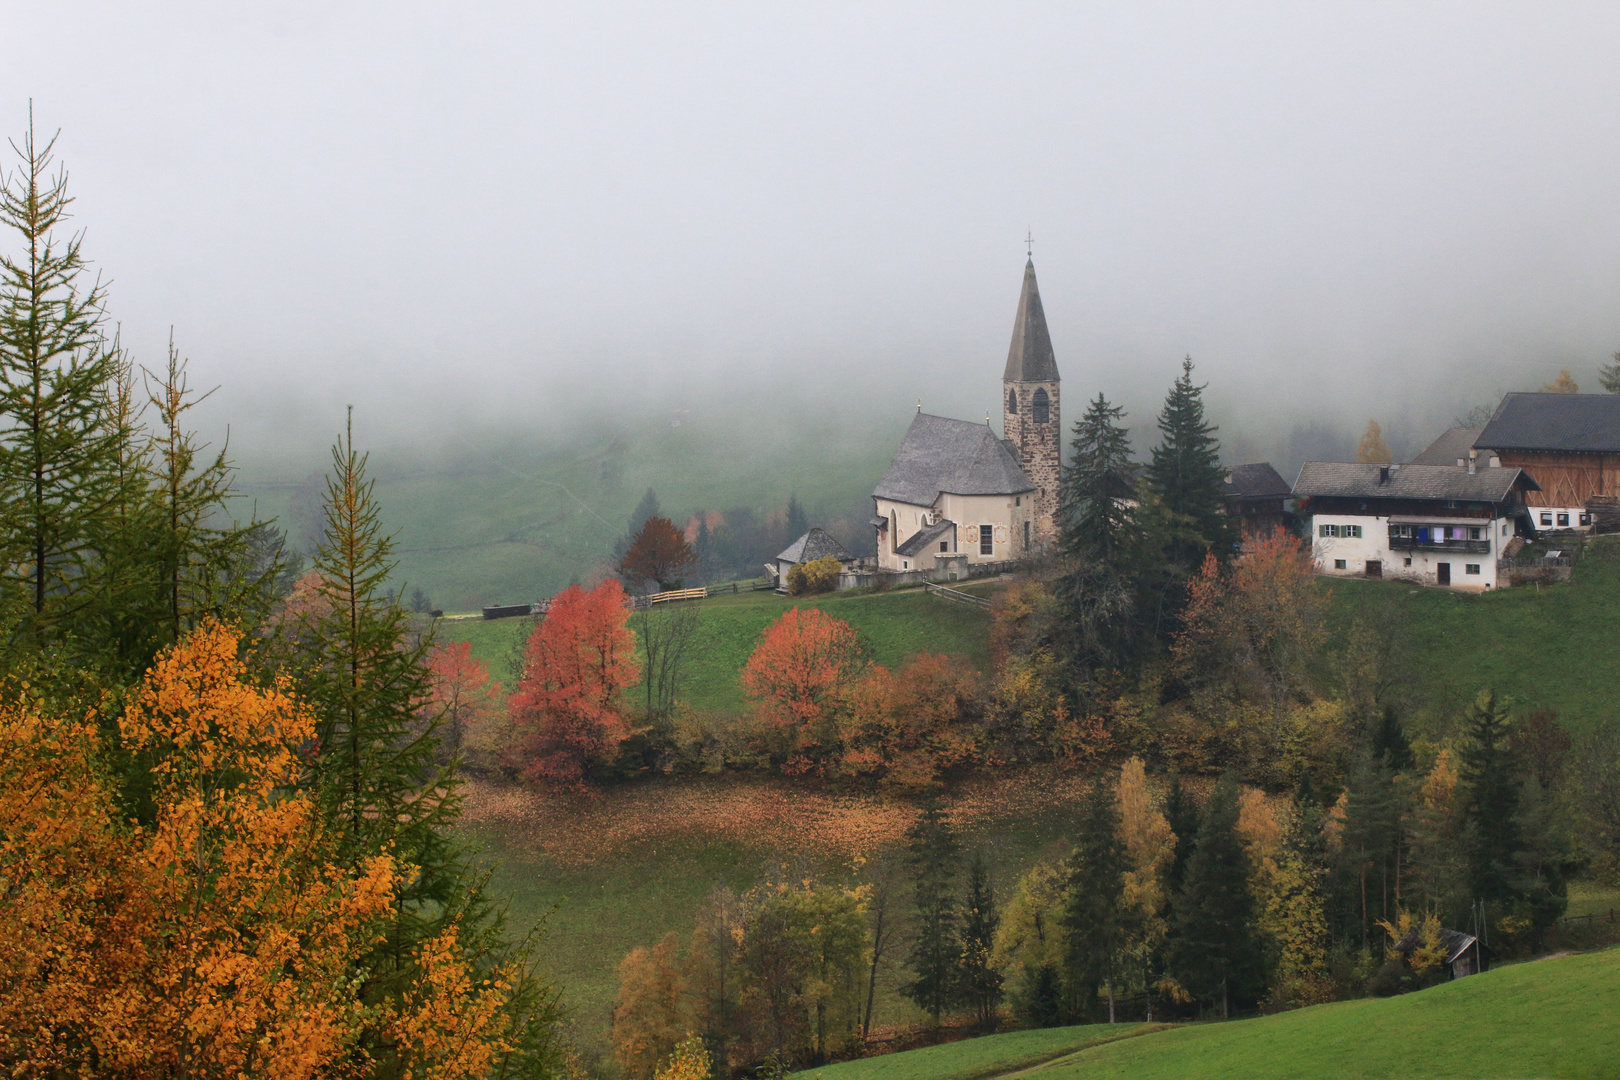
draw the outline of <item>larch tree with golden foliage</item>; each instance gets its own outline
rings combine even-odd
[[[1357,447],[1356,461],[1363,463],[1389,463],[1393,461],[1393,457],[1382,435],[1381,427],[1376,420],[1369,419],[1364,433]]]
[[[9,893],[0,910],[0,1061],[11,1075],[305,1077],[371,1075],[381,1064],[358,1048],[387,1045],[392,1067],[405,1076],[482,1077],[516,1048],[508,993],[517,973],[504,967],[476,975],[451,925],[418,944],[417,980],[403,997],[362,1008],[363,964],[392,919],[392,909],[412,870],[379,853],[349,865],[316,800],[297,788],[315,721],[284,678],[263,689],[248,678],[235,631],[208,621],[157,661],[118,720],[120,740],[145,761],[155,811],[150,827],[126,823],[106,772],[100,734],[92,723],[49,713],[24,687],[0,708],[0,872]]]

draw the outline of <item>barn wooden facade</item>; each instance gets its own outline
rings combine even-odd
[[[1599,394],[1508,393],[1487,425],[1473,441],[1472,453],[1481,458],[1495,456],[1503,467],[1521,467],[1534,478],[1540,490],[1526,492],[1525,498],[1539,528],[1574,528],[1592,524],[1590,502],[1620,497],[1620,395]]]

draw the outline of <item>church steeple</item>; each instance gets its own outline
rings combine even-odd
[[[1004,382],[1051,382],[1059,379],[1052,346],[1031,258],[1026,264],[1004,378]]]
[[[1004,436],[1012,445],[1030,482],[1036,486],[1034,529],[1028,547],[1038,548],[1054,536],[1061,468],[1060,378],[1031,259],[1026,265],[1003,381],[1004,415]]]

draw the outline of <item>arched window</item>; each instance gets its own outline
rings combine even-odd
[[[1015,389],[1010,389],[1007,402],[1007,413],[1016,415],[1018,409],[1018,403],[1017,394]]]
[[[1035,424],[1045,424],[1049,422],[1049,396],[1045,390],[1038,388],[1034,393],[1032,406],[1033,420]]]

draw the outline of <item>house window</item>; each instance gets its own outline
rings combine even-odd
[[[1557,523],[1558,527],[1565,528],[1569,527],[1570,518],[1569,514],[1566,512],[1557,514]]]
[[[1511,529],[1511,524],[1508,522],[1504,522],[1501,527],[1502,535],[1507,537],[1510,533]]]
[[[1049,397],[1045,389],[1037,389],[1033,395],[1032,404],[1033,419],[1035,424],[1045,424],[1049,422]]]
[[[1550,527],[1553,523],[1553,515],[1549,512],[1540,513],[1540,524],[1545,527]]]
[[[979,528],[980,548],[980,555],[994,555],[993,536],[993,527],[989,525],[981,525]]]
[[[909,570],[909,561],[903,560],[902,565],[902,569]]]
[[[1340,570],[1347,569],[1347,561],[1343,559],[1338,559],[1334,561],[1334,568]]]
[[[1404,557],[1404,565],[1408,567],[1412,565],[1412,557]]]
[[[1479,575],[1481,572],[1481,564],[1465,564],[1465,575]]]
[[[1592,515],[1589,513],[1581,513],[1579,516],[1579,524],[1584,527],[1592,525]]]
[[[1324,538],[1362,538],[1362,525],[1337,525],[1327,524],[1319,526],[1319,535]]]
[[[940,541],[939,548],[940,552],[948,552],[948,542],[944,541]]]
[[[1015,496],[1015,507],[1021,506],[1021,496]]]
[[[1468,530],[1470,540],[1480,540],[1482,531],[1480,528],[1474,527],[1470,527]]]

